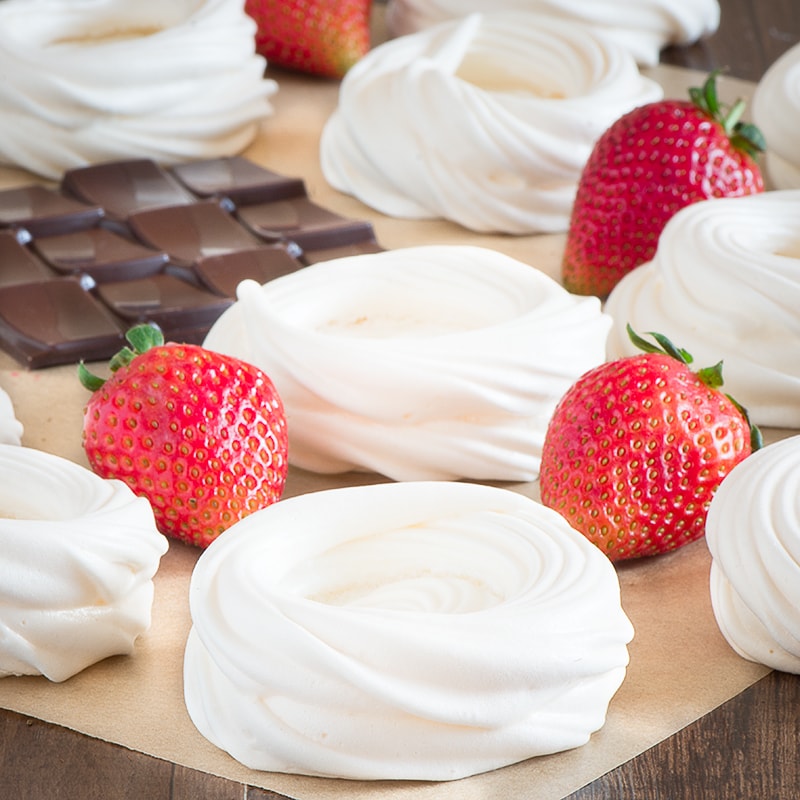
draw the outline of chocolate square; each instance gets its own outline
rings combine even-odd
[[[190,204],[149,210],[136,213],[129,218],[129,225],[134,234],[149,246],[165,252],[179,264],[193,264],[200,259],[238,250],[251,249],[259,244],[258,240],[242,226],[213,199]]]
[[[64,233],[89,227],[97,224],[104,216],[103,209],[96,205],[91,205],[67,196],[58,191],[39,185],[29,185],[0,191],[0,227],[19,228],[25,229],[32,236]]]
[[[236,214],[240,221],[256,234],[267,241],[293,241],[305,251],[336,247],[343,243],[351,244],[357,241],[374,240],[375,236],[370,222],[349,219],[327,209],[304,197],[299,197],[268,203],[261,203],[237,208]]]
[[[250,250],[239,251],[203,259],[197,262],[194,269],[200,280],[213,291],[223,296],[235,299],[237,287],[242,280],[250,279],[263,284],[304,267],[284,246],[264,246]]]
[[[0,287],[51,279],[55,278],[55,274],[24,244],[20,242],[18,237],[13,231],[0,231]]]
[[[167,338],[175,331],[186,328],[208,329],[224,310],[231,306],[232,300],[211,293],[168,274],[160,274],[137,280],[100,284],[96,288],[97,297],[127,323],[127,328],[142,322],[153,322],[159,325]]]
[[[229,198],[235,205],[274,201],[307,194],[303,179],[285,176],[262,167],[240,156],[233,156],[185,163],[173,166],[170,171],[191,191],[201,198],[222,197]]]
[[[133,159],[133,160],[109,162],[67,170],[62,179],[62,189],[89,203],[96,204],[104,208],[108,217],[117,221],[122,221],[135,212],[158,207],[192,203],[197,199],[171,175],[150,159]]]
[[[123,331],[118,321],[82,287],[80,281],[70,278],[61,278],[48,281],[22,284],[0,288],[0,346],[20,362],[32,368],[41,368],[71,361],[108,359],[124,345]]]
[[[166,253],[146,247],[138,242],[103,228],[99,227],[63,235],[33,238],[32,246],[44,261],[61,274],[86,273],[98,282],[128,280],[135,279],[159,272],[169,260]]]

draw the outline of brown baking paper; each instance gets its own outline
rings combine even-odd
[[[110,658],[57,685],[37,676],[0,679],[0,706],[185,766],[297,798],[424,800],[475,800],[488,798],[556,800],[645,750],[751,685],[769,670],[739,658],[722,639],[711,610],[708,587],[710,556],[703,540],[669,555],[618,566],[623,606],[636,628],[627,678],[610,704],[606,726],[585,746],[562,754],[536,758],[504,769],[449,783],[356,782],[255,772],[245,768],[205,740],[192,725],[182,700],[182,654],[190,623],[187,598],[190,575],[200,550],[173,542],[157,573],[152,628],[137,641],[134,656]],[[280,90],[273,103],[275,111],[245,156],[284,174],[304,177],[311,198],[340,213],[373,221],[380,242],[389,249],[418,244],[474,244],[494,248],[557,277],[564,235],[519,237],[478,235],[441,221],[404,221],[385,218],[327,186],[320,172],[317,151],[320,132],[337,99],[338,84],[279,73]],[[0,384],[9,394],[25,429],[23,445],[48,451],[87,465],[80,443],[82,408],[88,395],[78,383],[73,365],[31,372],[18,367],[6,356],[0,356]],[[324,478],[292,469],[287,484],[287,496],[334,486],[382,480],[376,476],[354,475]],[[680,69],[660,68],[652,72],[672,94],[684,95],[688,80],[703,79]],[[7,169],[0,174],[2,188],[31,182],[30,175]],[[751,85],[722,80],[722,95],[748,93]],[[536,484],[509,487],[538,498]]]

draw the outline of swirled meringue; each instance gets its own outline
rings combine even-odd
[[[546,426],[558,400],[580,374],[603,361],[609,322],[596,298],[576,298],[542,272],[497,252],[476,246],[417,246],[323,262],[260,286],[250,280],[239,285],[237,302],[224,313],[209,332],[204,346],[254,363],[270,375],[285,405],[290,433],[289,462],[322,474],[368,469],[398,480],[465,478],[526,481],[536,478]]]
[[[100,161],[144,156],[168,164],[189,159],[233,155],[248,145],[256,134],[259,122],[272,111],[267,98],[278,88],[274,81],[264,79],[265,60],[255,52],[255,23],[245,12],[242,3],[225,0],[140,0],[134,4],[125,0],[3,0],[0,4],[0,73],[14,78],[0,81],[0,160],[55,180],[66,170]]]
[[[201,555],[191,580],[190,603],[193,624],[186,647],[184,667],[185,701],[192,720],[206,738],[252,769],[362,779],[449,780],[496,768],[535,756],[581,746],[604,724],[608,704],[624,678],[633,630],[620,605],[619,584],[609,561],[554,512],[515,492],[476,484],[411,482],[329,490],[287,499],[238,523]]]
[[[6,391],[0,388],[0,444],[7,444],[20,445],[23,432],[23,424],[17,419],[15,410],[11,399]]]
[[[701,367],[724,361],[725,389],[747,408],[754,423],[766,426],[800,428],[800,359],[797,352],[800,339],[800,191],[771,191],[752,196],[706,200],[684,208],[670,220],[661,234],[654,259],[629,273],[613,290],[604,308],[616,323],[608,339],[608,355],[612,358],[637,352],[624,333],[627,322],[637,331],[658,331],[689,351]]]
[[[566,231],[579,176],[597,138],[614,120],[634,107],[660,98],[663,93],[659,85],[640,74],[629,52],[563,20],[508,12],[472,15],[378,45],[347,73],[340,87],[338,105],[324,127],[319,149],[324,177],[334,187],[389,216],[407,218],[445,218],[472,230],[518,234]]]
[[[752,114],[754,123],[760,128],[766,140],[765,166],[768,177],[773,187],[779,189],[800,189],[800,43],[788,50],[772,64],[759,81],[754,92],[752,102]]]
[[[721,631],[731,646],[744,658],[782,671],[800,673],[800,436],[794,436],[764,447],[742,462],[724,480],[712,501],[707,518],[706,539],[713,558],[710,576],[712,607]]]
[[[0,529],[0,675],[41,675],[58,682],[111,655],[132,653],[135,639],[150,627],[153,592],[152,578],[167,547],[167,539],[157,531],[149,504],[120,482],[104,480],[82,466],[43,451],[6,444],[0,445],[0,495],[3,512]]]
[[[447,20],[476,12],[490,12],[511,10],[545,14],[574,23],[583,24],[628,48],[640,64],[650,66],[658,63],[660,50],[671,44],[690,44],[716,31],[720,21],[720,10],[718,0],[614,0],[602,2],[595,0],[388,0],[386,11],[387,28],[391,36],[405,35]]]

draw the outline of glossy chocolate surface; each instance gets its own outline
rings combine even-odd
[[[77,279],[63,278],[50,281],[20,284],[3,288],[0,292],[0,334],[4,348],[21,363],[32,368],[44,367],[83,359],[90,360],[104,358],[120,349],[124,342],[123,329],[113,315],[101,304],[95,301]]]
[[[97,205],[86,203],[63,194],[59,191],[38,185],[30,185],[21,187],[0,191],[0,228],[22,228],[32,235],[58,234],[90,227],[97,224],[104,215],[103,209]]]
[[[185,163],[172,167],[170,171],[191,191],[199,197],[226,197],[236,204],[248,204],[273,201],[306,194],[305,184],[302,179],[284,176],[260,166],[240,156]]]
[[[57,272],[63,274],[86,273],[98,282],[131,280],[161,271],[168,261],[167,253],[147,247],[136,241],[101,227],[61,235],[33,238],[32,247],[45,263]]]
[[[143,211],[130,216],[128,222],[133,233],[153,248],[167,252],[171,259],[180,264],[192,264],[200,259],[240,250],[250,249],[258,245],[258,240],[243,227],[216,201],[208,200],[189,205],[173,206]]]
[[[67,171],[58,190],[36,186],[0,192],[0,347],[30,369],[78,361],[107,360],[124,345],[124,331],[146,320],[160,325],[167,340],[201,343],[212,324],[235,301],[237,284],[246,279],[264,283],[324,259],[381,250],[370,223],[348,219],[315,204],[306,194],[303,180],[279,175],[239,157],[194,162],[167,169],[146,158],[92,165]]]
[[[18,235],[11,231],[0,231],[0,287],[51,279],[55,277],[54,273],[27,247],[19,241]]]
[[[195,265],[195,272],[204,285],[222,296],[235,299],[237,286],[242,281],[248,279],[262,284],[302,268],[304,264],[285,247],[281,245],[274,245],[240,251],[202,259]]]
[[[104,208],[108,217],[117,220],[125,220],[130,214],[147,209],[193,202],[196,198],[173,177],[151,159],[136,159],[127,161],[111,162],[73,169],[66,172],[62,180],[62,189],[88,203],[93,203]]]

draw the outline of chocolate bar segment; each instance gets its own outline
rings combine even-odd
[[[102,207],[110,219],[122,221],[135,212],[158,207],[192,203],[197,199],[171,175],[150,159],[134,159],[134,160],[110,162],[72,169],[63,174],[62,185],[63,190],[85,201]]]
[[[234,156],[187,163],[173,166],[170,170],[188,189],[200,198],[224,197],[230,199],[235,205],[239,205],[273,201],[307,194],[303,179],[284,176],[260,166],[240,156]]]
[[[18,237],[13,231],[0,231],[0,287],[52,279],[56,276],[26,245],[20,242]]]
[[[48,281],[22,284],[0,288],[0,346],[20,362],[32,368],[40,368],[82,359],[89,361],[109,358],[124,345],[124,335],[118,321],[82,287],[80,281],[70,278],[59,278]]]
[[[216,201],[208,200],[190,204],[149,210],[136,213],[129,217],[129,226],[136,236],[151,247],[166,252],[173,261],[183,265],[192,265],[200,259],[234,251],[251,249],[258,245],[258,240],[247,231]]]
[[[30,185],[17,188],[0,191],[0,227],[23,229],[33,236],[65,233],[71,231],[87,228],[97,224],[105,216],[102,207],[85,203],[40,185]]]
[[[376,239],[370,222],[346,218],[315,203],[306,197],[297,197],[279,201],[238,207],[236,214],[240,221],[266,242],[293,241],[304,250],[314,250],[334,246],[341,242],[351,244],[357,241],[367,241]]]
[[[197,262],[194,269],[198,277],[208,288],[224,297],[235,299],[237,286],[244,280],[249,279],[262,284],[300,269],[304,266],[285,246],[275,245],[234,252],[203,259]]]
[[[167,274],[160,274],[133,281],[99,284],[96,288],[96,296],[130,327],[141,322],[153,322],[159,325],[166,336],[170,336],[175,330],[187,328],[207,330],[225,309],[231,305],[232,299],[219,296]]]
[[[160,272],[167,262],[169,257],[162,251],[154,250],[102,227],[62,235],[34,238],[31,245],[43,260],[57,272],[62,274],[85,273],[98,282],[131,280]]]

